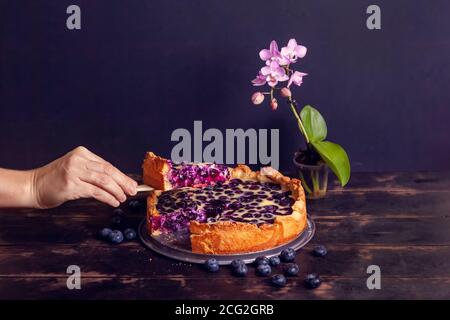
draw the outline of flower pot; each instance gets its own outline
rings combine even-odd
[[[301,163],[297,161],[298,155],[297,151],[294,156],[293,161],[296,167],[298,176],[300,178],[307,197],[309,199],[318,199],[322,198],[326,195],[327,189],[329,168],[322,160],[316,165],[309,165]]]

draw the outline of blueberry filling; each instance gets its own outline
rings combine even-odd
[[[225,165],[215,164],[199,164],[193,163],[176,165],[171,162],[168,162],[171,168],[169,172],[169,181],[174,188],[189,187],[197,187],[220,183],[230,180],[230,174],[228,169]]]
[[[244,222],[258,225],[274,223],[276,215],[287,215],[292,213],[292,206],[294,202],[290,195],[290,191],[285,190],[279,185],[254,181],[243,181],[239,179],[233,179],[225,181],[214,185],[203,186],[202,188],[184,187],[164,192],[159,196],[156,207],[161,215],[153,217],[151,222],[153,230],[169,231],[179,231],[187,229],[190,221],[213,223],[220,221]]]

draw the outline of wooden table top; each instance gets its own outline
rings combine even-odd
[[[315,237],[296,257],[301,269],[299,277],[289,279],[289,283],[285,288],[275,289],[268,284],[267,279],[255,276],[253,267],[249,268],[249,277],[237,278],[231,275],[229,268],[224,267],[216,274],[206,273],[201,266],[178,262],[159,255],[146,248],[138,241],[112,245],[95,238],[100,229],[110,224],[112,209],[92,200],[75,201],[51,210],[13,209],[0,209],[0,299],[137,299],[391,299],[450,299],[450,174],[432,173],[391,173],[387,174],[355,173],[346,189],[333,185],[325,199],[307,202],[308,210],[318,226]],[[67,277],[66,270],[69,265],[78,265],[81,269],[81,290],[69,290],[66,285]],[[366,270],[369,265],[378,265],[381,269],[381,290],[369,290],[366,285],[367,275]],[[318,272],[323,280],[322,286],[315,290],[306,290],[303,285],[304,275],[310,272]],[[311,251],[315,244],[325,244],[329,254],[323,258],[312,257]],[[126,209],[130,223],[136,226],[143,217],[143,212],[130,212]]]

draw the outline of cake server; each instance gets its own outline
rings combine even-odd
[[[156,190],[154,188],[144,184],[142,184],[137,186],[137,192],[148,192]]]

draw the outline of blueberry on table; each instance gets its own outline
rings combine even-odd
[[[299,267],[297,264],[293,263],[289,263],[283,266],[283,270],[286,276],[295,276],[297,275],[299,271]]]
[[[261,257],[257,257],[254,262],[256,266],[263,265],[268,265],[269,263],[269,259],[265,256],[259,256]]]
[[[245,277],[247,274],[248,270],[247,266],[243,263],[241,264],[239,264],[235,269],[234,267],[233,272],[236,276],[241,277]]]
[[[271,268],[269,264],[261,264],[257,266],[256,271],[257,275],[262,276],[266,276],[270,275],[271,271]]]
[[[123,216],[124,214],[124,213],[123,209],[119,208],[117,208],[113,210],[113,216]]]
[[[237,268],[241,265],[243,264],[245,265],[244,261],[243,261],[239,259],[234,259],[236,260],[232,260],[231,265],[231,266],[233,270]]]
[[[313,250],[313,255],[317,257],[323,257],[327,254],[327,250],[325,246],[323,245],[317,245]]]
[[[278,256],[274,256],[269,259],[269,264],[272,266],[278,266],[281,262],[279,257]]]
[[[286,262],[291,262],[295,260],[295,255],[296,255],[295,251],[291,248],[286,248],[288,249],[285,249],[281,252],[280,257],[281,261]]]
[[[118,244],[122,242],[124,238],[122,232],[118,230],[113,230],[115,231],[112,231],[109,237],[110,241],[115,244]]]
[[[103,239],[109,239],[109,237],[112,232],[113,231],[109,228],[103,228],[100,232],[100,237]]]
[[[285,286],[287,281],[285,276],[284,276],[280,274],[277,274],[271,277],[271,282],[274,286],[279,287],[283,287]]]
[[[308,274],[305,279],[305,283],[306,287],[310,289],[314,289],[318,288],[321,284],[321,280],[318,274],[316,273],[311,273],[313,274]]]
[[[135,230],[130,228],[126,228],[128,229],[125,229],[123,233],[125,238],[125,239],[129,240],[133,240],[137,238],[137,234]]]
[[[206,269],[210,272],[215,272],[219,271],[219,265],[216,259],[212,258],[207,260],[206,259],[205,265]]]
[[[136,200],[131,200],[128,205],[129,205],[129,207],[134,210],[135,210],[139,209],[141,205],[140,201]]]

